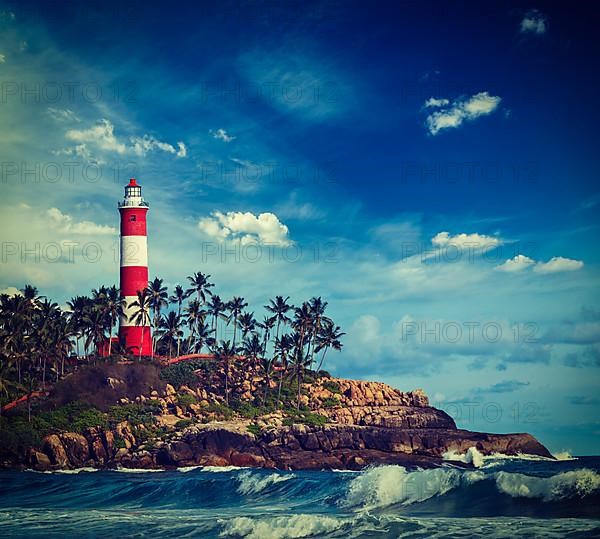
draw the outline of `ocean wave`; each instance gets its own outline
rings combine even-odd
[[[273,472],[267,475],[260,476],[250,471],[243,471],[237,478],[240,484],[237,489],[237,493],[244,495],[253,494],[257,494],[274,485],[280,483],[287,481],[295,477],[295,475],[289,473],[285,475]]]
[[[321,536],[335,532],[352,523],[352,519],[342,518],[336,518],[328,516],[305,514],[264,518],[235,517],[227,521],[219,520],[223,527],[220,537],[243,537],[247,539],[291,539]]]
[[[538,498],[547,501],[555,501],[570,498],[584,498],[600,491],[600,475],[592,470],[583,468],[558,474],[548,477],[538,477],[517,473],[511,473],[502,471],[494,474],[498,490],[513,497]]]
[[[472,464],[476,468],[480,468],[484,463],[484,456],[473,446],[468,449],[465,453],[461,454],[452,450],[445,452],[442,456],[443,460],[447,460],[463,462],[468,464]]]
[[[469,485],[485,479],[486,475],[481,472],[467,472],[454,469],[441,468],[408,472],[403,466],[382,466],[368,469],[361,475],[351,481],[346,496],[342,501],[341,505],[351,507],[359,507],[365,510],[389,506],[396,504],[408,505],[425,501],[433,497],[443,495],[463,484]]]
[[[577,457],[573,457],[570,452],[570,451],[566,450],[568,451],[562,451],[554,453],[553,452],[553,457],[558,461],[565,461],[578,460]]]
[[[500,461],[506,460],[552,462],[560,462],[564,461],[577,460],[567,451],[554,454],[552,458],[536,455],[521,453],[514,455],[510,455],[496,452],[488,455],[482,454],[476,447],[472,446],[464,453],[459,453],[452,450],[445,452],[442,456],[443,459],[449,461],[457,461],[472,464],[475,468],[486,467],[492,467],[497,466]]]
[[[441,497],[456,489],[463,489],[464,493],[477,483],[485,482],[494,492],[508,495],[514,498],[536,498],[544,502],[565,499],[580,499],[597,494],[600,490],[600,475],[593,470],[584,468],[560,473],[547,477],[541,477],[519,473],[503,471],[492,473],[482,470],[467,471],[450,468],[410,471],[401,466],[383,466],[369,469],[349,483],[345,497],[339,502],[341,506],[367,510],[386,507],[398,504],[406,506],[427,501],[435,497]]]

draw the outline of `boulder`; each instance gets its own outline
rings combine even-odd
[[[57,466],[60,468],[68,468],[70,465],[66,451],[60,440],[59,436],[55,434],[52,434],[45,437],[42,441],[42,450],[49,458],[52,464]]]
[[[28,465],[34,469],[38,471],[46,471],[52,469],[52,464],[49,457],[44,453],[40,451],[34,449],[30,449],[28,453],[27,460]]]
[[[83,436],[79,434],[71,432],[60,434],[60,439],[65,450],[68,459],[71,464],[76,467],[81,467],[89,460],[90,456],[89,448],[87,439]]]

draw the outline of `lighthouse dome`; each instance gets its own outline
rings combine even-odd
[[[123,202],[119,204],[120,207],[129,206],[142,206],[147,207],[148,205],[143,199],[141,192],[141,186],[137,182],[135,178],[131,178],[129,182],[125,187],[125,194]]]

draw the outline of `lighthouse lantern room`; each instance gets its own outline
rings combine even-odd
[[[141,190],[135,179],[131,179],[125,189],[125,195],[123,201],[119,203],[119,208],[121,220],[120,227],[121,246],[120,251],[120,288],[124,301],[123,315],[120,320],[119,333],[119,338],[128,353],[147,355],[151,354],[152,344],[151,329],[149,325],[149,318],[139,321],[133,318],[139,308],[131,307],[132,302],[137,301],[137,294],[148,286],[148,266],[146,217],[149,207],[142,197]]]

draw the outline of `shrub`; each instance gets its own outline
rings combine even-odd
[[[115,436],[114,439],[113,443],[113,447],[118,450],[119,449],[124,448],[126,447],[125,440],[119,436]]]
[[[328,419],[326,416],[305,410],[294,410],[292,413],[288,412],[289,416],[283,419],[283,425],[287,426],[291,426],[292,424],[297,423],[308,425],[320,426],[324,425],[328,423]]]
[[[326,380],[321,384],[324,389],[326,389],[335,394],[342,394],[341,389],[338,383],[334,381],[330,380]]]
[[[197,403],[197,399],[195,397],[188,393],[179,393],[177,396],[177,401],[179,405],[187,411],[187,410],[192,404],[196,404]]]
[[[331,408],[335,407],[340,406],[340,401],[336,398],[327,398],[322,401],[321,406],[324,408]]]
[[[211,404],[205,408],[205,412],[214,413],[218,420],[219,419],[228,420],[233,418],[235,414],[231,408],[224,404]]]
[[[258,424],[254,423],[247,426],[247,430],[251,433],[258,437],[262,434],[262,429]]]
[[[200,360],[193,360],[179,363],[166,367],[160,372],[160,378],[164,380],[176,388],[182,385],[190,385],[195,384],[198,380],[197,376],[194,373],[195,370],[201,369],[209,372],[216,367],[212,362]]]
[[[109,410],[108,416],[111,423],[117,423],[123,421],[127,421],[133,425],[143,424],[144,425],[152,425],[154,421],[153,414],[158,413],[161,408],[153,405],[150,400],[144,403],[140,403],[112,406]]]
[[[246,401],[233,401],[231,407],[233,410],[243,417],[253,419],[259,416],[265,412],[262,409],[250,402]]]
[[[193,421],[190,419],[181,419],[175,423],[175,428],[179,430],[185,429],[191,425],[192,425]]]

